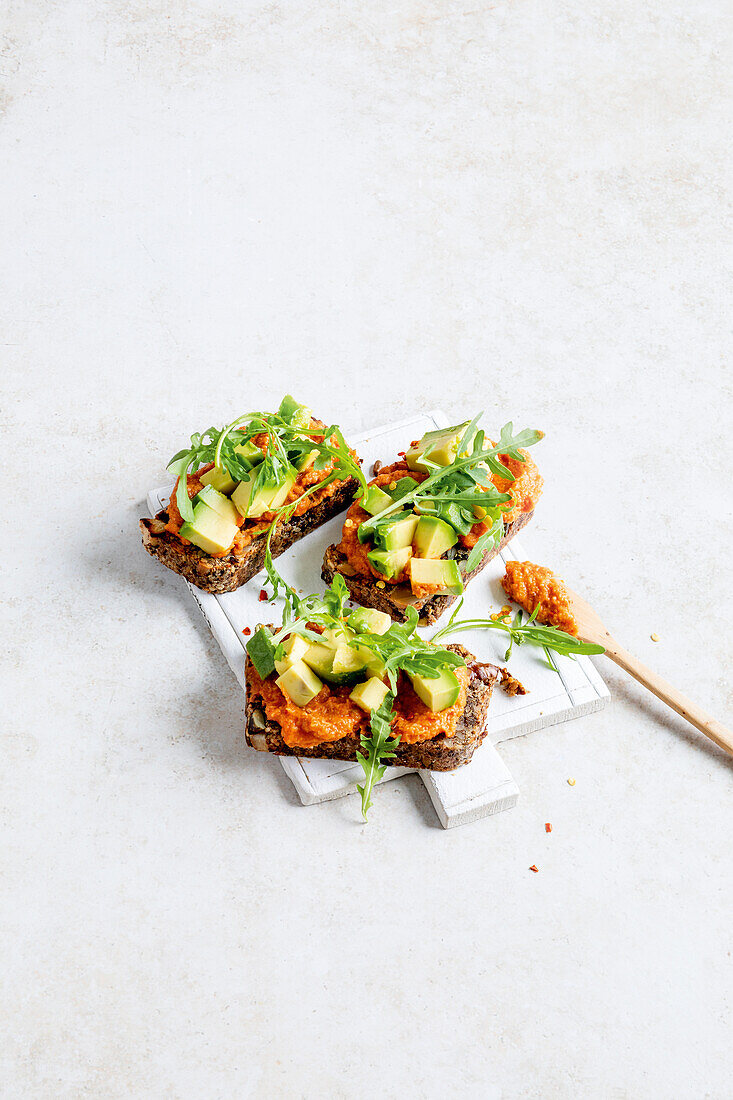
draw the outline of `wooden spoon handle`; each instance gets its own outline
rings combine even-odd
[[[614,643],[606,647],[606,655],[668,705],[733,757],[733,734],[703,709],[689,699],[632,655]]]

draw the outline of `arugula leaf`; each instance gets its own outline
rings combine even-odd
[[[528,643],[566,656],[601,654],[605,652],[604,647],[596,644],[584,642],[554,626],[539,624],[534,621],[539,609],[539,604],[527,621],[523,622],[522,610],[517,611],[510,623],[501,618],[459,620],[455,617],[461,606],[459,603],[447,625],[433,635],[431,642],[436,643],[454,631],[481,628],[500,630],[509,635],[509,646],[503,659],[508,662],[513,646]]]
[[[183,521],[191,522],[194,518],[194,509],[188,495],[188,475],[209,463],[227,471],[232,479],[241,481],[255,471],[252,490],[255,494],[263,485],[282,485],[293,463],[305,454],[317,451],[313,466],[320,472],[333,463],[331,475],[312,490],[336,479],[356,478],[362,488],[366,488],[366,480],[360,465],[349,452],[348,446],[339,427],[333,424],[323,432],[315,431],[311,435],[308,430],[293,424],[276,413],[251,412],[238,417],[223,429],[211,427],[202,433],[194,433],[191,437],[191,447],[178,452],[169,462],[167,469],[178,478],[176,502]],[[254,465],[238,448],[265,436],[261,460]]]
[[[359,528],[359,539],[373,538],[380,527],[387,523],[395,511],[410,506],[421,513],[438,515],[465,534],[476,521],[473,512],[473,506],[479,506],[488,509],[496,508],[510,500],[510,494],[501,494],[491,482],[490,473],[514,481],[513,474],[500,462],[498,455],[505,454],[524,462],[519,449],[531,446],[544,436],[541,431],[526,429],[514,435],[512,423],[502,426],[499,444],[487,448],[484,432],[476,429],[482,414],[478,414],[469,425],[462,437],[457,458],[449,466],[438,466],[423,458],[424,463],[430,470],[428,477],[377,515],[363,521]],[[460,510],[449,513],[443,510],[452,503]]]
[[[390,692],[385,697],[380,707],[370,712],[370,735],[362,734],[360,739],[361,751],[357,751],[356,756],[364,771],[364,783],[357,786],[362,802],[362,818],[367,822],[367,813],[372,804],[371,795],[374,784],[385,774],[386,766],[383,762],[394,757],[400,738],[390,738],[393,713],[394,694]]]
[[[503,519],[500,515],[494,515],[492,525],[477,541],[471,550],[468,557],[462,567],[463,573],[469,573],[477,566],[483,557],[484,553],[498,545],[504,533]]]

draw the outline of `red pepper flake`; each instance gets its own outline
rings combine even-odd
[[[531,865],[529,869],[533,872],[536,873],[538,873],[538,869],[536,865]]]
[[[263,589],[261,589],[258,597],[260,602],[264,602],[268,600],[267,592]]]
[[[549,823],[545,823],[545,829],[546,833],[551,833],[552,831],[552,827],[551,823],[547,822]]]
[[[402,451],[400,452],[398,452],[398,457],[404,457],[406,456],[406,452]]]
[[[250,627],[245,627],[242,632],[245,635],[250,635],[251,631]]]

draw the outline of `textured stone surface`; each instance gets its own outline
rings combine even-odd
[[[548,486],[527,540],[604,614],[624,644],[731,724],[730,633],[717,593],[730,592],[730,396],[725,366],[727,75],[722,5],[706,0],[461,4],[435,2],[251,4],[230,0],[106,2],[5,4],[0,31],[2,425],[10,507],[5,509],[3,739],[1,1089],[14,1097],[536,1097],[723,1097],[730,1089],[731,768],[716,751],[619,673],[603,668],[615,697],[603,713],[511,743],[501,751],[523,794],[516,811],[444,833],[417,778],[378,790],[369,827],[360,827],[354,799],[302,809],[276,761],[244,748],[242,695],[180,581],[142,552],[137,529],[145,492],[190,432],[292,391],[352,429],[441,405],[458,420],[478,406],[492,426],[509,419],[547,430],[538,454]]]

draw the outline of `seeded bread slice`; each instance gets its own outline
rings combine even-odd
[[[404,623],[407,606],[413,606],[418,611],[421,625],[429,625],[435,623],[447,608],[453,604],[458,597],[451,595],[437,595],[418,598],[413,596],[409,586],[397,585],[378,587],[376,578],[366,578],[356,575],[342,551],[334,544],[327,548],[323,559],[322,578],[329,585],[338,572],[342,575],[353,600],[363,606],[377,609],[387,613],[396,621]],[[485,554],[479,563],[471,572],[462,575],[465,587],[533,517],[533,511],[521,515],[506,527],[504,536],[496,547]],[[447,552],[446,557],[453,557],[460,563],[467,560],[471,550],[460,548]]]
[[[465,707],[451,738],[442,735],[432,740],[397,746],[395,757],[385,762],[389,765],[440,771],[450,771],[468,762],[486,735],[489,703],[493,687],[501,675],[501,670],[495,666],[481,663],[464,647],[458,643],[445,647],[461,655],[469,666],[470,678]],[[248,745],[254,749],[280,755],[356,761],[356,753],[360,748],[360,736],[346,737],[308,749],[288,746],[283,740],[280,725],[268,717],[264,701],[253,686],[253,668],[248,657],[245,670],[247,691],[245,736]]]
[[[258,536],[240,552],[220,558],[209,555],[192,544],[186,545],[164,528],[169,518],[165,509],[151,519],[140,519],[143,547],[168,568],[181,575],[197,587],[212,594],[221,594],[235,590],[252,578],[264,565],[267,530]],[[339,484],[334,493],[314,505],[301,515],[294,515],[285,523],[278,524],[273,532],[270,547],[273,558],[277,557],[300,539],[332,518],[351,504],[359,484],[356,478],[350,477]]]

